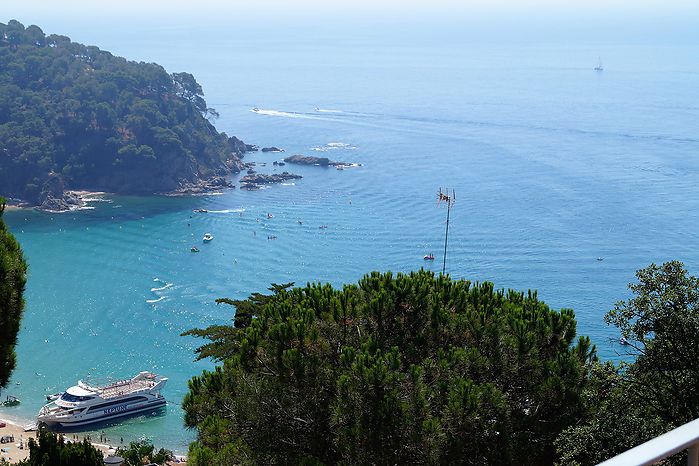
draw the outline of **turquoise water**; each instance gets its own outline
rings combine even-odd
[[[604,358],[616,358],[615,332],[604,324],[601,316],[627,295],[626,286],[636,270],[652,262],[681,259],[693,274],[699,273],[699,133],[699,47],[677,46],[670,43],[500,42],[480,42],[458,34],[412,34],[406,28],[335,32],[325,28],[234,28],[224,24],[136,26],[126,37],[117,26],[92,27],[54,20],[45,31],[62,33],[132,59],[161,62],[169,71],[191,71],[203,86],[208,103],[222,114],[216,127],[251,143],[284,147],[287,155],[299,153],[364,164],[361,168],[342,170],[285,166],[305,178],[256,192],[234,190],[218,195],[184,198],[150,197],[109,197],[91,210],[61,214],[28,211],[8,212],[4,216],[24,248],[30,266],[26,308],[18,349],[18,367],[6,392],[21,397],[22,406],[1,411],[2,416],[28,420],[40,409],[44,395],[65,388],[81,377],[118,378],[149,369],[171,378],[164,393],[170,403],[164,416],[133,419],[105,430],[110,439],[149,436],[158,444],[183,452],[195,433],[184,430],[180,405],[189,378],[212,364],[193,361],[198,340],[178,336],[185,329],[230,321],[233,309],[213,303],[219,297],[242,298],[275,282],[353,282],[371,270],[441,269],[445,209],[435,204],[439,186],[456,190],[456,203],[452,211],[447,271],[454,277],[493,281],[497,287],[534,288],[550,306],[575,309],[581,334],[591,335]],[[249,154],[245,160],[268,164],[260,172],[272,172],[280,154]],[[605,63],[605,72],[593,72],[599,54]],[[211,244],[200,244],[206,231],[216,236]],[[431,251],[437,256],[433,264],[421,258]],[[192,213],[197,208],[209,209],[207,214]]]

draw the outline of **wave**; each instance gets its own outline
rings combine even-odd
[[[162,291],[169,288],[174,285],[171,283],[166,283],[164,286],[156,288],[151,288],[151,290],[149,291],[153,292]]]
[[[167,296],[163,296],[156,299],[146,300],[146,303],[150,303],[151,304],[159,302],[167,298],[165,297]]]
[[[325,152],[332,150],[352,150],[357,149],[357,147],[347,143],[341,142],[330,142],[322,146],[315,146],[310,149],[314,151]]]

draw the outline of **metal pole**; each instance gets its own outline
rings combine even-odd
[[[445,240],[444,249],[443,264],[442,275],[445,275],[446,260],[447,252],[448,233],[451,203],[451,199],[450,198],[447,202],[448,210],[446,223]]]
[[[689,447],[688,450],[687,465],[690,466],[697,466],[699,463],[699,443],[695,443],[695,444]]]

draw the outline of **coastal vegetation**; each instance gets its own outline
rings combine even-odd
[[[0,197],[0,387],[6,386],[16,363],[15,347],[24,305],[23,295],[26,282],[27,265],[25,261],[19,244],[9,231],[2,218],[5,208],[5,200]]]
[[[191,189],[213,179],[217,185],[224,183],[220,177],[241,168],[240,156],[248,149],[242,141],[218,132],[211,122],[219,115],[205,103],[201,87],[192,75],[185,72],[169,73],[159,64],[128,61],[98,48],[73,42],[66,36],[45,33],[36,25],[25,27],[15,19],[5,24],[0,23],[0,174],[0,194],[54,209],[66,208],[72,199],[66,199],[65,189],[80,189],[143,194]]]
[[[115,455],[124,459],[124,466],[141,466],[145,464],[153,464],[162,465],[173,458],[173,452],[162,448],[156,451],[154,445],[148,440],[134,441],[129,443],[128,447],[122,448],[118,448]]]
[[[621,301],[605,317],[606,322],[618,328],[626,348],[625,360],[616,366],[610,363],[598,366],[592,374],[586,393],[587,406],[584,417],[573,427],[566,430],[557,443],[563,464],[576,465],[595,464],[699,417],[699,278],[689,275],[681,262],[673,261],[660,265],[653,264],[637,272],[637,282],[629,285],[633,297],[625,301]]]
[[[50,432],[44,430],[40,430],[37,435],[37,439],[29,438],[28,443],[30,454],[27,459],[18,463],[19,466],[104,466],[103,454],[97,449],[87,440],[80,442],[66,442],[63,436]]]
[[[473,283],[423,271],[408,274],[370,273],[355,284],[336,289],[329,285],[272,285],[270,294],[255,293],[245,300],[218,299],[236,308],[234,323],[189,331],[184,334],[209,340],[197,350],[198,358],[210,358],[223,364],[192,379],[184,403],[186,425],[198,429],[198,441],[190,445],[189,464],[537,464],[594,465],[699,416],[699,345],[699,279],[689,276],[682,263],[675,261],[638,270],[630,300],[619,302],[604,320],[619,329],[626,352],[623,362],[599,361],[588,337],[576,337],[576,323],[572,310],[555,311],[537,299],[536,293],[496,290],[491,283]]]
[[[553,310],[538,299],[536,293],[496,290],[491,283],[473,283],[423,271],[409,274],[371,273],[356,283],[337,289],[320,283],[297,288],[289,284],[271,286],[272,294],[254,294],[244,301],[218,300],[236,307],[235,323],[186,332],[210,340],[197,350],[199,358],[211,358],[224,364],[191,380],[183,403],[186,426],[198,428],[198,440],[190,446],[190,464],[551,464],[554,460],[554,440],[562,430],[576,423],[585,408],[584,390],[596,355],[588,337],[576,337],[576,322],[572,310]]]

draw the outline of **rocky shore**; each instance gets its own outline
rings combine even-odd
[[[215,176],[211,178],[199,180],[195,182],[183,182],[178,189],[165,193],[167,195],[172,196],[195,195],[201,195],[215,192],[219,192],[224,189],[234,189],[235,185],[224,176]]]

